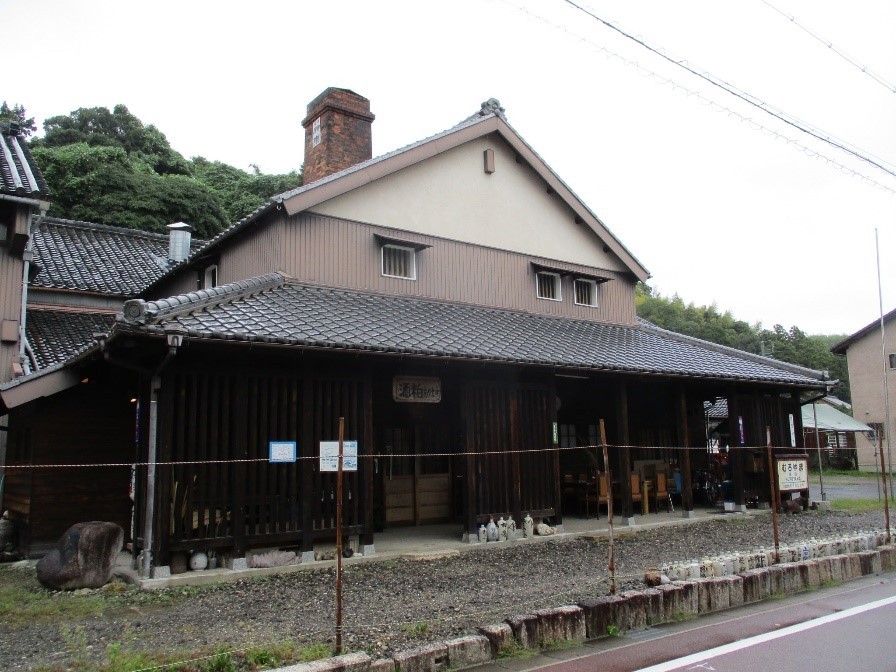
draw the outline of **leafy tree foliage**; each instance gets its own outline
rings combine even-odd
[[[827,370],[832,378],[840,381],[841,385],[835,389],[835,394],[846,401],[850,399],[847,367],[845,357],[831,353],[829,347],[843,339],[846,335],[810,336],[794,325],[789,330],[778,324],[771,329],[764,329],[760,323],[753,325],[735,319],[729,311],[719,312],[716,306],[696,306],[692,303],[687,304],[677,295],[667,298],[655,293],[652,288],[640,282],[636,289],[636,305],[638,316],[662,328],[672,331],[756,354],[762,354],[783,361],[818,370]]]
[[[292,172],[285,175],[266,175],[255,169],[253,173],[202,158],[187,160],[170,146],[165,135],[152,125],[145,125],[123,105],[118,105],[111,111],[104,107],[84,108],[45,120],[45,136],[31,140],[32,152],[54,194],[50,214],[54,216],[164,233],[166,225],[176,221],[188,222],[198,237],[208,239],[255,209],[273,195],[301,185],[302,172]]]
[[[21,134],[25,137],[32,135],[36,130],[36,125],[33,117],[27,118],[24,106],[16,103],[11,109],[5,100],[0,105],[0,123],[11,122],[18,124]]]

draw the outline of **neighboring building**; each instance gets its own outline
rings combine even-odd
[[[819,454],[814,448],[821,446],[820,458],[823,468],[855,470],[858,464],[857,445],[857,437],[873,432],[871,427],[857,420],[845,412],[851,410],[851,405],[834,397],[825,398],[803,406],[803,425],[805,437],[805,446],[809,454],[809,464],[818,466]]]
[[[881,320],[877,319],[831,348],[834,354],[846,354],[854,419],[870,426],[874,431],[856,436],[856,444],[859,470],[880,471],[878,446],[882,445],[885,457],[896,449],[896,445],[892,444],[896,422],[894,399],[890,396],[888,413],[886,401],[888,388],[890,395],[896,395],[896,318],[896,309],[883,316],[884,340],[881,339]]]
[[[584,450],[559,450],[560,445],[597,445],[604,424],[614,474],[628,474],[642,460],[678,465],[685,480],[685,515],[694,507],[690,497],[691,460],[705,459],[705,442],[703,401],[724,398],[737,426],[732,468],[738,505],[743,505],[752,450],[764,451],[766,426],[776,445],[790,450],[803,444],[799,392],[826,390],[824,374],[671,333],[636,319],[634,285],[649,276],[646,269],[510,126],[496,100],[451,129],[375,159],[370,156],[371,113],[368,100],[346,89],[328,89],[308,105],[304,186],[277,196],[127,298],[111,329],[92,336],[74,356],[0,388],[21,466],[63,460],[112,464],[92,469],[115,486],[105,509],[130,530],[127,464],[136,463],[133,549],[152,548],[152,566],[165,565],[172,553],[208,548],[236,558],[253,548],[293,547],[309,558],[316,544],[335,535],[335,475],[319,469],[319,444],[337,439],[340,417],[345,421],[345,439],[358,440],[359,471],[346,474],[345,533],[370,552],[377,529],[455,520],[466,537],[491,516],[538,517],[563,526],[561,475],[594,469]],[[76,522],[96,510],[75,470],[50,475],[38,468],[22,470],[8,486],[28,553],[44,548],[66,519]],[[621,478],[622,515],[633,520],[631,480]],[[271,451],[295,443],[297,462],[271,463]],[[49,509],[65,512],[45,526]]]

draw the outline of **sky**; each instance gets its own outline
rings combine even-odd
[[[455,125],[492,96],[500,100],[509,122],[652,274],[649,282],[658,293],[726,311],[752,324],[795,326],[810,334],[850,334],[879,317],[878,248],[884,312],[896,307],[896,55],[896,4],[888,0],[744,0],[735,3],[706,0],[576,0],[587,13],[562,0],[519,0],[255,2],[208,1],[0,0],[4,53],[17,55],[0,80],[0,100],[24,105],[37,122],[84,107],[124,105],[144,123],[157,126],[180,153],[277,174],[301,167],[304,132],[300,125],[308,103],[329,85],[352,89],[371,100],[374,157]],[[890,173],[817,139],[676,65],[679,61],[787,115],[790,120],[882,164]],[[645,43],[641,44],[598,21],[595,16]]]

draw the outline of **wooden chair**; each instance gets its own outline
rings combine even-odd
[[[669,512],[673,512],[671,496],[667,487],[667,477],[665,473],[657,472],[654,491],[655,513],[658,513],[660,502],[663,501],[666,505]]]
[[[641,480],[639,474],[635,473],[631,473],[630,477],[631,485],[631,495],[633,503],[642,503]]]

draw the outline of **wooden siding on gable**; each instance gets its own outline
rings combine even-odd
[[[301,282],[363,291],[451,301],[608,323],[631,324],[635,322],[634,279],[626,273],[598,269],[444,239],[392,230],[381,227],[312,214],[306,214],[270,223],[241,238],[222,252],[219,267],[219,279],[221,284],[278,270]],[[386,277],[381,274],[381,243],[376,235],[424,246],[416,255],[416,280]],[[562,301],[553,301],[536,298],[534,262],[569,271],[562,279]],[[611,280],[597,285],[597,307],[575,305],[573,283],[578,274],[604,276]]]

